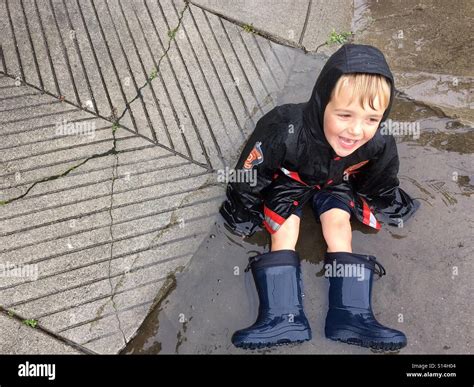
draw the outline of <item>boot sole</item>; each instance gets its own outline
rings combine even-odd
[[[263,341],[245,342],[239,343],[234,345],[239,348],[246,349],[255,349],[266,348],[285,345],[294,344],[298,344],[311,340],[311,333],[307,331],[286,331],[288,332],[281,333],[275,336],[268,338],[260,338],[254,340],[261,340]]]
[[[359,346],[376,350],[385,351],[396,351],[406,346],[406,342],[394,341],[383,341],[377,340],[372,338],[359,335],[357,333],[347,330],[338,330],[337,333],[327,334],[326,333],[326,337],[331,340],[336,341],[342,342],[347,344]]]

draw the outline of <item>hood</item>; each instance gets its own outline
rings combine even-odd
[[[323,68],[316,82],[310,99],[305,105],[303,109],[303,120],[305,129],[309,131],[312,137],[318,142],[330,147],[324,135],[323,126],[324,111],[329,101],[330,95],[338,80],[343,74],[352,73],[366,73],[379,74],[384,76],[390,81],[391,87],[391,92],[389,104],[382,118],[381,123],[386,120],[390,112],[394,97],[394,83],[393,76],[382,52],[373,46],[357,44],[346,44],[331,56]]]

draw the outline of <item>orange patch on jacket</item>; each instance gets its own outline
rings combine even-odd
[[[262,163],[263,161],[263,153],[261,149],[261,142],[257,142],[244,163],[244,169],[250,169],[254,166]]]

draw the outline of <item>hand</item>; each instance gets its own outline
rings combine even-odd
[[[232,209],[229,202],[225,201],[221,207],[219,212],[224,219],[224,224],[227,229],[235,235],[242,237],[248,237],[252,236],[256,232],[262,230],[261,223],[263,219],[251,219],[248,212],[244,214],[247,215],[245,220],[240,218]]]

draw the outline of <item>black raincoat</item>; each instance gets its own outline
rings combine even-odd
[[[350,206],[355,217],[363,223],[376,229],[381,227],[375,215],[383,222],[395,226],[400,226],[419,208],[419,203],[400,188],[398,179],[399,161],[395,139],[390,135],[382,135],[379,128],[371,140],[346,157],[337,156],[325,137],[323,130],[324,111],[336,82],[345,73],[370,73],[384,75],[392,83],[390,101],[380,123],[387,119],[394,99],[394,84],[393,77],[382,53],[374,47],[365,45],[346,44],[331,56],[320,73],[310,99],[307,103],[278,105],[259,120],[243,151],[234,170],[247,172],[249,177],[227,185],[227,197],[220,210],[228,226],[237,234],[250,236],[263,226],[273,234],[293,212],[305,204],[317,191],[324,190]],[[256,176],[256,181],[252,181],[251,176]]]

